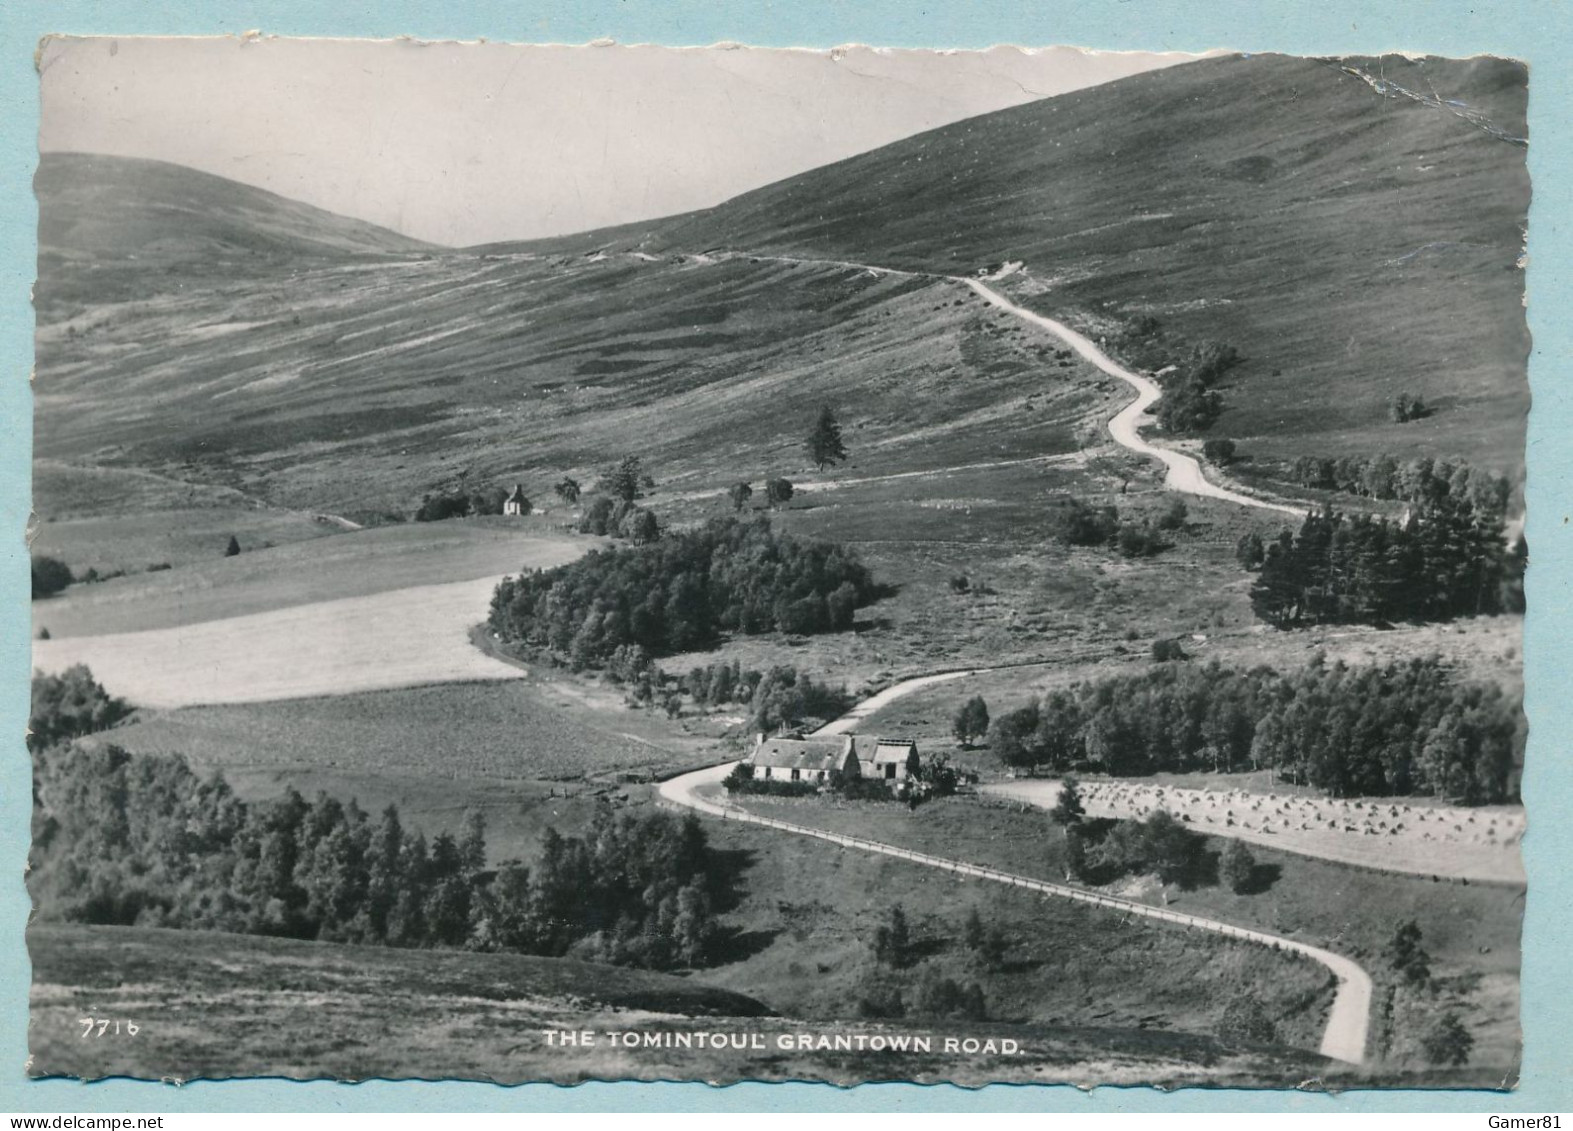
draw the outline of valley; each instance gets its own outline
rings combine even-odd
[[[1522,806],[1513,801],[1468,809],[1405,784],[1380,800],[1416,827],[1376,830],[1363,795],[1337,796],[1245,764],[1123,777],[1079,761],[1090,822],[1133,824],[1174,808],[1213,863],[1242,839],[1274,882],[1251,894],[1212,880],[1187,887],[1140,874],[1069,886],[1064,834],[1049,819],[1065,769],[1009,761],[993,733],[956,734],[956,712],[977,696],[996,720],[1037,696],[1175,664],[1286,672],[1435,660],[1446,678],[1522,695],[1521,615],[1485,608],[1451,620],[1273,626],[1260,615],[1261,565],[1241,556],[1298,530],[1314,499],[1290,495],[1279,473],[1298,457],[1392,453],[1520,480],[1527,399],[1522,298],[1522,75],[1498,60],[1402,62],[1480,109],[1478,119],[1373,92],[1360,64],[1266,56],[1211,58],[954,124],[685,216],[531,243],[443,249],[175,165],[58,153],[43,156],[33,552],[69,565],[75,583],[33,603],[35,668],[53,674],[81,664],[135,712],[81,743],[143,759],[172,753],[257,806],[294,792],[398,812],[424,838],[459,837],[478,813],[488,834],[477,885],[507,865],[539,869],[552,837],[687,808],[726,867],[710,960],[674,975],[606,961],[615,921],[552,957],[386,947],[54,921],[33,928],[38,1072],[239,1075],[258,1062],[303,1077],[459,1075],[503,1080],[681,1076],[855,1079],[893,1070],[864,1057],[675,1058],[607,1052],[567,1066],[535,1037],[556,1023],[786,1032],[832,1023],[870,1032],[1015,1034],[1030,1054],[1013,1062],[896,1061],[909,1079],[1374,1086],[1436,1079],[1420,1037],[1447,1016],[1465,1017],[1475,1049],[1446,1079],[1499,1088],[1517,1072]],[[837,626],[789,627],[781,599],[619,672],[576,636],[509,638],[493,606],[500,582],[649,568],[683,531],[726,520],[768,524],[785,542],[752,564],[764,574],[804,546],[848,556],[877,582]],[[756,676],[791,667],[853,704],[819,734],[902,735],[962,773],[962,790],[921,803],[726,795],[716,782],[754,743],[761,702],[700,703],[691,674],[727,664]],[[211,1032],[150,1028],[150,1058],[134,1062],[66,1041],[61,1020],[101,1001],[147,1011],[151,988],[234,1006]],[[1232,359],[1213,389],[1223,408],[1207,434],[1239,449],[1222,459],[1156,424],[1154,406],[1207,351]],[[621,499],[655,515],[658,538],[584,532],[620,458],[644,473]],[[517,486],[529,513],[412,521],[424,501]],[[1406,981],[1388,955],[1394,930],[1412,919],[1433,951],[1430,982]],[[1218,802],[1255,808],[1267,793],[1301,828],[1228,832]],[[921,942],[905,967],[878,957],[873,941],[902,907]],[[846,458],[817,461],[803,440],[822,408],[834,409]],[[1404,758],[1440,765],[1436,713],[1406,722]],[[389,992],[422,1019],[419,1035],[383,1045]],[[1003,959],[954,938],[966,911],[1000,935]],[[1247,1039],[1225,1014],[1247,999],[1272,1023]],[[1422,396],[1430,412],[1401,423],[1386,411],[1399,393]],[[1394,518],[1399,505],[1346,495],[1340,510]],[[681,619],[678,582],[645,618]],[[505,1044],[506,1050],[454,1063],[437,1050]],[[185,984],[170,961],[190,936],[195,975]],[[1077,507],[1108,534],[1068,536]],[[602,593],[596,629],[630,613]]]

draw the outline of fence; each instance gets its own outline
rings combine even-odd
[[[1370,978],[1351,960],[1314,946],[1217,921],[1062,884],[916,852],[896,846],[773,819],[688,795],[686,804],[663,796],[657,803],[674,811],[689,808],[727,820],[758,825],[921,864],[959,875],[979,878],[1237,939],[1304,956],[1326,967],[1337,980],[1337,990],[1321,1049],[1322,1054],[1353,1063],[1362,1063],[1366,1041],[1371,987]]]

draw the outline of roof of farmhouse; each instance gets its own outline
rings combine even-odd
[[[752,764],[781,768],[812,769],[831,769],[837,767],[847,752],[854,748],[851,739],[839,737],[820,739],[766,738],[757,745],[749,760]]]
[[[872,761],[876,764],[888,762],[904,762],[915,755],[917,751],[916,741],[901,739],[880,739],[876,745]]]

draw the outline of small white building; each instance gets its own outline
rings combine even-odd
[[[850,735],[822,738],[769,737],[762,734],[757,737],[755,748],[743,762],[751,768],[752,778],[758,780],[828,784],[832,772],[840,771],[844,776],[857,777],[861,771],[854,738]]]
[[[530,513],[531,505],[522,490],[522,485],[516,483],[512,493],[508,495],[503,504],[503,515],[508,516],[520,516]]]
[[[917,744],[913,740],[880,738],[876,741],[872,754],[861,767],[862,776],[894,783],[917,779],[920,763]]]

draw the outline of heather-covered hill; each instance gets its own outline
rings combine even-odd
[[[366,254],[423,252],[433,246],[379,226],[323,210],[252,186],[168,162],[97,154],[47,153],[41,157],[34,183],[40,202],[40,246],[46,251],[69,255],[286,254]]]
[[[1017,261],[1023,266],[1005,285],[1033,306],[1113,338],[1137,316],[1151,316],[1181,338],[1229,341],[1245,355],[1215,434],[1267,439],[1275,455],[1393,450],[1464,456],[1508,473],[1520,468],[1528,398],[1521,256],[1529,195],[1524,143],[1528,72],[1515,62],[1493,59],[1305,59],[1266,55],[1221,57],[1148,73],[956,123],[746,194],[713,209],[649,226],[645,248],[732,248],[960,273]],[[1425,421],[1392,425],[1384,410],[1401,390],[1418,394],[1438,410]]]

